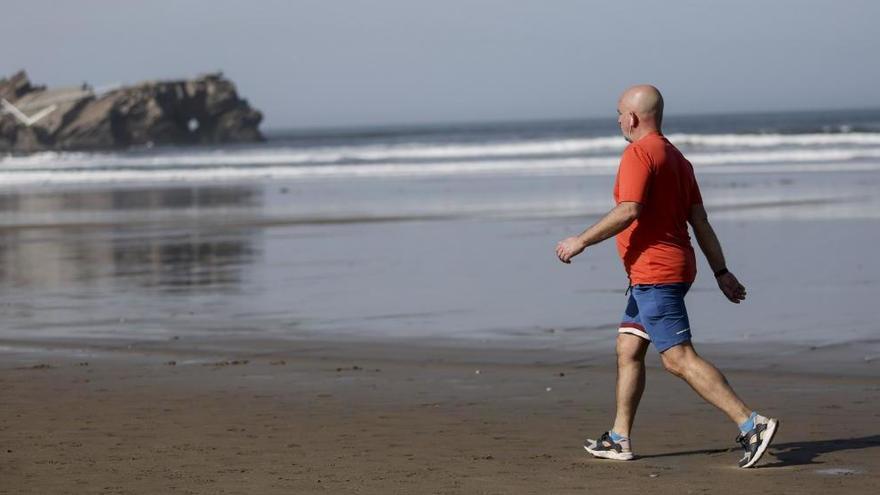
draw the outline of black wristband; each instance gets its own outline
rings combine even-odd
[[[717,278],[726,274],[730,272],[728,270],[726,267],[720,269],[714,273],[715,278]]]

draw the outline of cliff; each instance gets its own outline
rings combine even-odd
[[[220,74],[209,74],[189,80],[152,81],[100,91],[85,85],[81,87],[52,89],[32,84],[22,70],[9,78],[0,79],[0,152],[29,152],[45,150],[108,150],[142,145],[232,143],[262,141],[263,137],[258,128],[262,115],[237,94],[234,84]]]

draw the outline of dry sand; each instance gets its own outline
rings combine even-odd
[[[652,493],[878,493],[880,482],[880,433],[878,429],[880,381],[873,376],[838,376],[783,372],[728,372],[728,377],[750,404],[782,420],[781,433],[757,469],[743,470],[734,467],[741,453],[733,441],[736,430],[718,411],[702,403],[686,385],[653,366],[633,438],[638,459],[625,463],[592,459],[580,447],[585,437],[594,437],[609,426],[612,414],[614,373],[610,356],[573,360],[557,355],[555,360],[520,351],[286,342],[270,351],[220,355],[193,349],[91,351],[86,359],[65,354],[5,354],[0,373],[0,439],[0,493],[499,493],[631,493],[636,489]]]

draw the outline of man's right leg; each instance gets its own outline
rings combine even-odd
[[[630,444],[629,436],[638,405],[645,387],[645,366],[644,361],[650,337],[644,330],[639,317],[638,306],[630,290],[626,308],[618,331],[617,346],[618,370],[616,395],[617,405],[615,423],[611,430],[605,432],[597,440],[587,439],[583,447],[595,457],[619,460],[629,460],[634,458]]]
[[[649,345],[649,341],[635,335],[627,333],[619,333],[617,339],[617,359],[616,414],[613,431],[624,437],[629,437],[640,400],[646,384],[645,357]]]

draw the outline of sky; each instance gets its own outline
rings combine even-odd
[[[614,118],[618,94],[629,84],[649,82],[664,92],[667,114],[880,107],[880,31],[875,24],[880,17],[880,2],[849,0],[628,1],[520,0],[290,0],[286,1],[154,0],[0,1],[5,24],[0,33],[0,75],[26,69],[34,82],[51,85],[131,83],[146,79],[189,77],[219,70],[235,82],[241,95],[265,114],[264,128],[302,128],[602,117]]]

